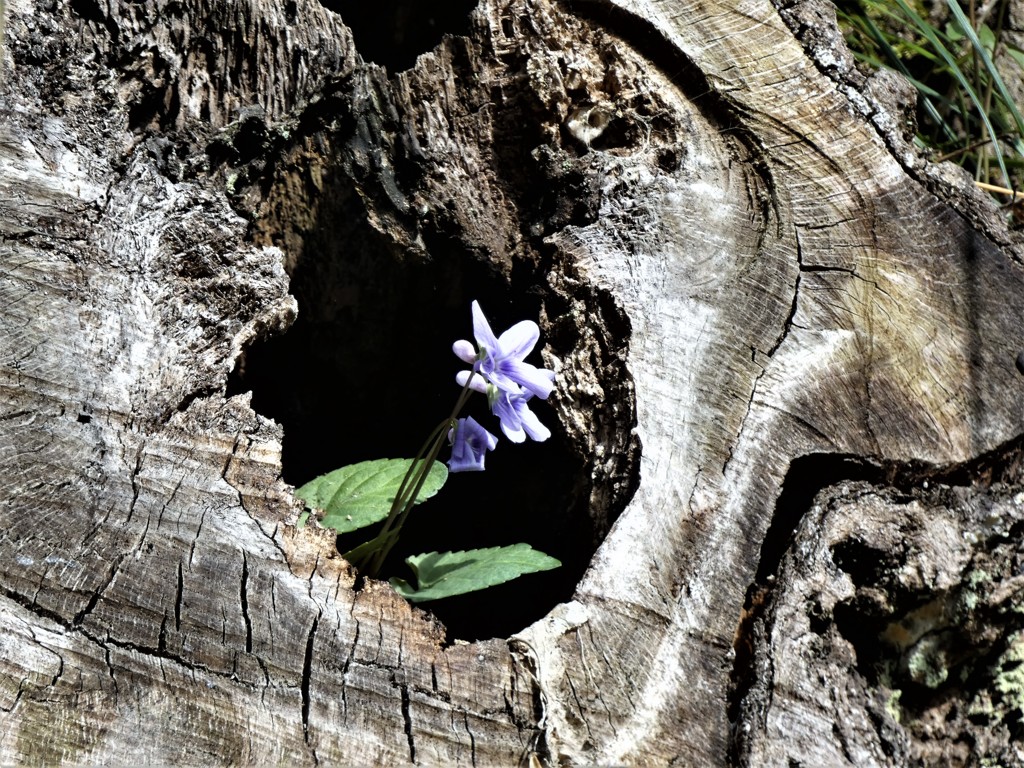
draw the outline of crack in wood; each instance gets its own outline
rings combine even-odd
[[[197,543],[205,522],[205,518],[208,510],[204,508],[201,513],[199,523],[190,545],[189,564],[190,572],[194,557]],[[180,562],[179,564],[179,572],[180,570]]]
[[[360,638],[361,624],[358,618],[354,617],[352,609],[354,608],[355,600],[350,605],[350,616],[355,624],[352,642],[349,651],[342,668],[341,679],[341,695],[343,719],[347,720],[348,705],[347,696],[348,673],[351,665],[354,659],[355,652]]]
[[[36,634],[35,627],[26,624],[25,628],[31,637],[31,642],[49,652],[57,658],[58,666],[56,671],[42,688],[52,688],[57,685],[65,670],[65,661],[63,655],[57,650],[39,640]],[[27,685],[31,685],[29,677],[22,677],[18,683],[18,689],[10,706],[0,706],[0,712],[10,713],[16,711]]]
[[[515,726],[521,737],[527,731],[528,735],[520,764],[545,765],[552,763],[546,732],[546,716],[545,695],[539,680],[537,656],[534,649],[524,640],[515,637],[509,639],[507,643],[512,661],[512,673],[510,683],[513,699],[518,699],[518,681],[521,675],[527,679],[532,709],[533,722],[529,722],[517,714],[513,705],[506,697],[506,715]]]
[[[463,719],[464,727],[470,739],[470,747],[471,765],[476,767],[476,739],[470,727],[468,713],[469,712],[463,711]]]
[[[581,662],[588,677],[591,689],[596,692],[596,697],[604,707],[610,731],[614,737],[618,737],[618,731],[615,725],[614,713],[603,695],[600,685],[601,676],[592,673],[584,652],[582,632],[576,633]],[[593,648],[601,651],[602,659],[607,666],[608,670],[613,670],[614,666],[610,664],[599,643],[595,642],[592,624],[586,623],[589,644]]]
[[[95,520],[92,526],[82,539],[82,545],[83,549],[89,546],[95,536],[102,530],[104,530],[110,515],[115,505],[111,505],[104,510],[99,518]]]
[[[26,680],[22,679],[19,683],[19,687],[10,706],[0,706],[0,712],[11,713],[17,710],[19,703],[24,692],[24,687]]]
[[[172,410],[168,409],[160,423],[165,424],[173,417],[175,412],[182,413],[188,410],[189,406],[196,400],[200,398],[206,398],[220,396],[222,391],[221,387],[219,383],[215,384],[204,383],[196,389],[183,395],[176,407]]]
[[[793,289],[793,297],[788,314],[784,321],[782,330],[770,349],[765,353],[768,358],[772,358],[787,338],[792,329],[794,320],[798,310],[801,281],[804,269],[803,254],[799,227],[794,227],[795,238],[797,269]]]
[[[794,228],[796,251],[797,270],[792,291],[793,296],[789,310],[784,320],[782,329],[770,348],[763,354],[769,359],[773,358],[776,353],[788,337],[794,325],[794,320],[799,308],[799,301],[802,273],[805,269],[800,236],[800,226]],[[767,371],[766,367],[757,362],[757,347],[751,347],[751,361],[760,366],[761,370],[754,379],[747,405],[746,411],[740,423],[741,425],[735,440],[728,448],[728,453],[722,467],[722,474],[725,475],[728,467],[733,458],[735,447],[739,442],[746,425],[756,397],[759,383]]]
[[[75,628],[61,615],[48,609],[43,608],[36,603],[34,599],[30,599],[8,588],[4,588],[3,592],[5,597],[11,600],[24,608],[31,613],[36,616],[53,622],[67,630],[72,630]]]
[[[242,568],[240,582],[240,605],[246,632],[245,647],[246,653],[252,653],[252,625],[248,609],[248,601],[247,592],[249,575],[247,557],[246,553],[243,550],[242,557]]]
[[[401,708],[404,724],[404,729],[407,739],[409,754],[409,759],[411,763],[415,763],[416,759],[416,753],[410,707],[410,699],[408,685],[404,682],[398,682],[396,675],[392,674],[391,684],[399,689],[401,698]]]
[[[310,692],[313,654],[315,637],[321,613],[319,610],[311,624],[307,639],[304,656],[300,688],[301,694],[301,720],[305,742],[309,746],[309,728]]]
[[[180,633],[181,627],[181,610],[183,598],[183,572],[181,559],[177,565],[176,592],[175,597],[174,612],[175,630]]]
[[[232,462],[233,461],[240,446],[242,433],[240,430],[235,436],[232,447],[225,457],[223,466],[221,472],[221,478],[230,485],[230,481],[228,481],[227,474]]]
[[[270,687],[270,682],[269,671],[263,659],[258,655],[254,655],[253,657],[262,672],[264,676],[264,688],[267,689]]]
[[[567,683],[581,721],[586,729],[588,736],[593,739],[593,734],[587,714],[586,708],[581,701],[571,674],[566,669],[565,678]]]
[[[114,699],[116,703],[119,687],[115,675],[114,666],[111,657],[111,651],[109,647],[105,648],[104,659],[108,672],[110,678],[113,685],[114,695]]]
[[[114,580],[120,568],[121,563],[126,559],[127,555],[126,553],[117,557],[111,565],[108,571],[105,581],[102,586],[95,589],[85,607],[75,614],[71,622],[72,626],[76,627],[80,627],[88,616],[92,613],[102,595]],[[138,544],[131,550],[136,552],[140,549]],[[144,540],[145,534],[145,530],[142,537]],[[147,531],[148,529],[148,519],[147,521]]]
[[[162,617],[160,627],[158,634],[158,643],[157,648],[160,653],[167,653],[167,621],[168,619],[166,609]]]
[[[21,595],[9,589],[5,589],[3,595],[36,616],[54,623],[66,631],[81,637],[103,650],[108,666],[112,671],[112,665],[109,660],[111,648],[128,651],[174,663],[193,673],[200,672],[236,683],[238,678],[230,673],[220,672],[201,664],[195,664],[180,656],[152,647],[126,641],[118,640],[108,636],[103,639],[53,611],[42,608]]]
[[[163,515],[166,510],[172,503],[175,499],[185,480],[184,474],[179,479],[171,493],[159,510],[157,521],[158,530],[162,522]],[[147,532],[148,530],[148,523],[147,525]]]
[[[827,444],[832,447],[836,447],[836,442],[832,437],[826,434],[817,427],[802,416],[796,414],[765,401],[759,401],[759,405],[780,414],[793,421],[822,442]],[[835,453],[839,453],[838,449]]]
[[[126,526],[130,524],[140,493],[140,488],[138,484],[138,477],[141,472],[143,452],[144,445],[140,445],[136,451],[134,468],[131,471],[130,478],[130,482],[132,489],[132,498],[124,524]],[[123,451],[127,449],[123,442],[119,433],[118,437],[122,444]]]

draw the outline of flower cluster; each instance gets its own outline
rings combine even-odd
[[[552,434],[529,408],[529,400],[534,397],[546,399],[554,388],[554,372],[524,362],[524,358],[532,351],[539,338],[539,327],[531,321],[520,321],[496,338],[478,304],[475,300],[472,304],[473,328],[476,345],[462,339],[454,343],[453,351],[461,360],[472,365],[472,370],[458,372],[456,380],[462,386],[486,395],[492,413],[498,417],[502,431],[511,442],[522,443],[528,437],[535,441],[544,441]],[[471,418],[460,418],[449,436],[452,446],[452,457],[448,464],[451,472],[483,470],[485,452],[496,448],[497,438]]]

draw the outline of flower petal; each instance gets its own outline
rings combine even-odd
[[[517,427],[505,421],[501,421],[501,428],[503,432],[510,441],[514,443],[523,443],[526,439],[526,434],[521,425]]]
[[[526,434],[533,440],[538,442],[542,442],[548,439],[551,435],[550,430],[540,422],[538,418],[523,401],[521,405],[518,409],[522,427]]]
[[[454,343],[452,347],[454,354],[466,363],[472,364],[476,362],[477,358],[477,348],[470,342],[466,340],[459,340]]]
[[[525,320],[516,324],[501,334],[498,340],[501,356],[507,359],[521,360],[531,352],[539,337],[539,326],[533,321]]]
[[[482,376],[478,375],[474,375],[469,388],[474,391],[486,394],[486,384]],[[470,377],[473,372],[469,371],[459,371],[456,376],[456,380],[459,386],[465,386]]]
[[[458,420],[455,429],[449,431],[449,438],[452,443],[452,455],[448,462],[449,470],[453,472],[474,471],[483,471],[486,454],[487,450],[493,450],[497,444],[497,438],[481,426],[471,416]]]
[[[497,356],[500,346],[498,340],[494,335],[477,301],[472,301],[472,311],[474,336],[480,348],[488,353],[489,356]]]
[[[501,367],[503,375],[524,387],[533,394],[542,399],[546,399],[553,390],[554,372],[547,369],[540,369],[530,364],[519,361],[506,360]]]
[[[502,430],[511,441],[518,443],[525,442],[526,435],[522,428],[520,416],[514,402],[507,392],[499,392],[491,404],[492,412],[500,421]]]
[[[518,394],[522,392],[522,388],[516,380],[508,376],[502,370],[496,369],[491,370],[481,370],[480,373],[492,384],[500,391],[509,394]]]

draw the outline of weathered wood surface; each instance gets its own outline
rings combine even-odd
[[[1015,359],[1024,342],[1024,291],[1019,242],[961,174],[915,156],[904,135],[907,92],[884,76],[865,83],[853,69],[824,4],[685,3],[482,2],[468,38],[451,39],[396,78],[361,61],[341,20],[314,3],[48,4],[20,0],[8,8],[0,109],[0,454],[5,475],[0,542],[0,749],[4,762],[164,762],[398,764],[626,763],[639,765],[892,764],[962,751],[980,729],[973,756],[1015,759],[1011,739],[1020,708],[1005,675],[1016,656],[1016,527],[991,521],[1019,518],[1012,490],[984,487],[1015,454],[1024,416]],[[331,537],[293,527],[297,510],[281,474],[281,427],[253,412],[246,394],[225,399],[227,378],[245,344],[287,328],[296,314],[286,272],[312,262],[316,220],[340,212],[361,212],[390,252],[456,273],[490,263],[512,289],[539,294],[549,361],[559,369],[558,430],[587,468],[595,532],[609,531],[573,598],[512,638],[445,646],[442,627],[380,585],[356,586]],[[953,740],[928,723],[953,702],[981,708]],[[986,572],[970,596],[959,586],[971,570]],[[982,618],[949,607],[972,598]],[[937,604],[930,625],[913,611]]]

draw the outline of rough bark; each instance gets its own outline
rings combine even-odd
[[[0,752],[5,762],[121,763],[807,765],[1021,761],[1020,453],[1024,282],[1019,239],[961,173],[915,154],[906,84],[856,72],[827,4],[482,1],[465,35],[450,37],[398,75],[362,60],[342,19],[314,2],[49,3],[18,0],[7,9],[0,110],[0,457],[6,478],[0,506]],[[451,372],[431,359],[465,331],[471,298],[508,315],[539,311],[548,363],[559,372],[551,445],[507,459],[498,512],[480,523],[481,485],[456,498],[442,540],[523,532],[565,560],[561,574],[429,613],[351,571],[326,531],[297,527],[291,485],[343,459],[379,456],[401,428],[422,439],[405,415],[409,369],[441,383]]]

